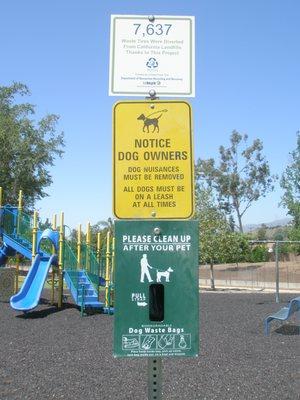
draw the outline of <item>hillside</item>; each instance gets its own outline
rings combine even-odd
[[[262,227],[263,226],[264,226],[271,229],[276,228],[286,227],[291,221],[291,218],[285,218],[281,219],[275,220],[271,222],[267,222],[259,224],[246,224],[244,227],[244,232],[247,233],[256,231]]]

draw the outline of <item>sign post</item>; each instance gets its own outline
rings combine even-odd
[[[194,212],[194,168],[192,136],[192,116],[190,104],[182,101],[161,101],[155,96],[195,97],[195,42],[194,17],[184,16],[165,16],[111,15],[111,28],[109,95],[122,96],[150,96],[150,101],[130,101],[116,103],[113,112],[113,207],[115,216],[120,220],[115,222],[115,294],[114,357],[148,357],[148,400],[162,400],[162,357],[198,357],[199,338],[198,251],[198,222],[191,219]]]
[[[160,358],[149,358],[148,361],[148,400],[162,400],[162,359]]]

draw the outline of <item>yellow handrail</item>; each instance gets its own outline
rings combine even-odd
[[[96,252],[97,256],[97,261],[100,267],[101,259],[101,235],[99,231],[97,234],[97,248]]]
[[[23,195],[23,191],[21,190],[19,190],[18,205],[18,209],[17,226],[17,234],[21,233],[20,232],[20,224],[22,209]]]
[[[86,243],[86,270],[90,272],[90,255],[91,237],[91,229],[90,222],[88,222],[87,225]]]
[[[32,241],[32,260],[34,260],[36,254],[37,240],[38,222],[38,212],[36,211],[34,211],[33,220]]]
[[[109,307],[109,292],[110,274],[110,231],[107,232],[106,243],[106,262],[105,285],[105,307]]]
[[[79,270],[81,267],[81,249],[82,241],[81,228],[81,224],[79,224],[77,234],[77,266]]]

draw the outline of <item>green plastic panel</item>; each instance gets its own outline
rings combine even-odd
[[[116,221],[115,226],[116,243],[115,276],[115,307],[114,330],[114,357],[151,357],[198,356],[199,348],[199,300],[198,277],[198,221],[165,221],[157,220],[155,221]]]

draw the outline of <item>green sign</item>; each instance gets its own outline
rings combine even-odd
[[[114,335],[114,356],[119,357],[155,357],[178,356],[198,356],[199,346],[199,325],[198,254],[198,221],[167,221],[157,220],[155,221],[116,221],[115,226],[116,247],[115,260],[115,302]]]

